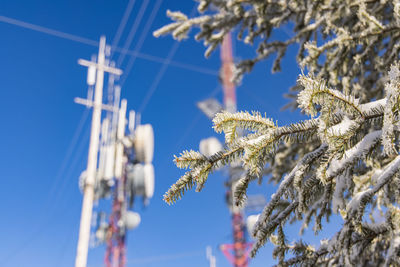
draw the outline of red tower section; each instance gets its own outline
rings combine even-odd
[[[234,181],[229,181],[230,187],[227,192],[227,205],[228,205],[232,215],[233,239],[233,244],[223,244],[220,248],[229,261],[236,267],[247,267],[249,260],[249,251],[252,243],[247,243],[244,229],[243,210],[233,204],[232,193],[232,185]],[[234,66],[233,59],[231,34],[229,33],[224,38],[221,48],[221,58],[222,64],[221,73],[223,85],[225,110],[232,113],[236,111],[236,93],[235,86],[232,80]]]
[[[126,231],[125,227],[121,224],[122,212],[124,203],[125,196],[119,197],[119,193],[125,194],[116,188],[120,188],[120,186],[124,185],[125,179],[124,175],[120,181],[118,181],[115,187],[112,207],[112,211],[109,220],[109,227],[107,233],[107,245],[104,262],[106,267],[125,267],[126,263],[126,246],[125,241],[126,235]]]

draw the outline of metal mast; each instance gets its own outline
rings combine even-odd
[[[232,52],[232,44],[231,35],[229,32],[224,38],[221,48],[221,59],[222,63],[221,72],[223,85],[224,99],[224,106],[227,111],[232,113],[236,112],[236,89],[234,84],[232,80],[233,76],[233,68],[234,66]]]
[[[87,100],[86,104],[93,107],[91,130],[89,149],[85,183],[83,193],[83,199],[77,251],[75,265],[77,267],[86,267],[90,235],[91,220],[92,214],[94,195],[94,188],[96,176],[97,162],[99,143],[99,139],[101,120],[101,112],[103,107],[102,100],[103,90],[104,72],[109,72],[117,75],[121,75],[122,71],[105,65],[105,59],[106,39],[103,35],[100,39],[98,56],[97,57],[97,63],[95,62],[80,59],[78,63],[89,68],[96,68],[96,83],[95,88],[94,101]]]
[[[226,195],[227,204],[231,212],[233,232],[233,244],[227,244],[221,245],[221,250],[230,262],[236,267],[247,267],[249,262],[248,251],[251,244],[247,243],[244,228],[245,226],[243,218],[243,210],[234,204],[233,199],[233,188],[236,178],[239,166],[235,166],[238,164],[233,163],[229,171],[228,189]],[[224,38],[221,48],[221,56],[222,66],[221,71],[224,96],[224,102],[225,110],[232,113],[236,112],[236,93],[235,86],[232,80],[233,76],[233,68],[234,66],[232,52],[232,45],[231,34],[229,33]]]
[[[106,267],[124,267],[126,262],[125,252],[126,252],[125,242],[126,234],[124,226],[121,227],[122,214],[125,209],[125,193],[126,175],[124,166],[126,163],[126,159],[124,156],[124,147],[121,140],[125,137],[126,118],[127,102],[125,99],[121,101],[121,106],[118,113],[117,136],[115,170],[116,187],[114,192],[112,208],[112,212],[110,216],[109,229],[108,233],[109,237],[107,241],[107,247],[105,257],[105,263]]]

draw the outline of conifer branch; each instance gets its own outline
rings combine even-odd
[[[240,205],[245,201],[247,189],[250,182],[266,173],[271,174],[270,180],[280,184],[277,190],[265,207],[255,228],[257,239],[252,251],[252,257],[268,238],[275,246],[273,255],[278,257],[280,266],[302,265],[307,266],[348,266],[383,265],[388,266],[400,264],[400,211],[398,207],[400,199],[399,145],[400,139],[399,111],[400,107],[400,67],[398,62],[400,53],[400,4],[398,0],[389,1],[367,0],[347,1],[233,0],[228,1],[212,0],[199,0],[198,11],[208,13],[192,18],[178,12],[168,12],[172,23],[155,32],[157,36],[168,33],[179,40],[187,37],[191,28],[198,27],[199,31],[195,38],[204,42],[207,56],[220,45],[225,35],[234,29],[238,29],[238,38],[246,44],[258,44],[256,57],[236,63],[234,80],[239,83],[244,73],[250,72],[257,63],[275,55],[272,71],[280,71],[282,59],[293,44],[298,44],[297,61],[309,76],[302,75],[287,96],[293,100],[288,106],[294,108],[299,107],[314,118],[297,123],[279,127],[270,119],[258,113],[241,112],[236,114],[220,113],[214,120],[214,130],[225,133],[226,145],[224,150],[208,157],[194,151],[186,151],[174,160],[179,168],[190,168],[163,197],[170,204],[182,197],[185,191],[197,184],[197,191],[203,187],[210,173],[218,167],[240,161],[247,174],[237,182],[234,193],[235,203]],[[316,234],[322,227],[322,219],[329,219],[332,211],[340,213],[344,221],[341,229],[332,239],[322,242],[320,248],[315,249],[302,241],[290,244],[286,241],[285,224],[303,220],[302,230],[314,219]],[[287,37],[276,39],[272,33],[284,29],[289,32]],[[252,132],[241,138],[237,133],[238,129],[246,129]],[[376,222],[376,209],[386,216],[381,218],[385,222]],[[366,222],[367,214],[373,223]]]
[[[305,88],[299,94],[298,99],[299,107],[303,109],[303,111],[312,116],[315,116],[317,113],[316,104],[324,107],[328,106],[329,110],[334,108],[349,112],[351,114],[357,112],[360,117],[365,117],[359,106],[358,102],[353,96],[345,95],[339,91],[331,89],[327,87],[324,81],[301,75],[298,80],[299,84]],[[332,102],[333,106],[329,106]]]

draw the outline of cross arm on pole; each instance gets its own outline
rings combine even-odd
[[[80,97],[75,97],[74,100],[75,103],[83,105],[87,107],[91,107],[95,106],[94,102],[87,99],[79,98]],[[101,109],[113,112],[115,112],[119,110],[117,109],[113,106],[105,104],[101,104]]]
[[[79,59],[77,64],[88,67],[93,66],[97,68],[95,69],[100,69],[106,72],[108,72],[119,76],[124,72],[120,69],[108,66],[91,61],[90,61],[83,59]]]

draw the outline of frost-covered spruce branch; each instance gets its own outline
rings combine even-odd
[[[306,136],[311,137],[317,128],[316,120],[310,120],[283,127],[277,127],[273,125],[272,120],[266,119],[260,120],[260,115],[256,113],[252,115],[248,113],[243,113],[233,114],[224,112],[218,114],[213,120],[215,124],[214,128],[219,132],[223,131],[226,133],[235,132],[238,126],[242,126],[246,129],[255,129],[253,124],[243,123],[243,121],[250,122],[260,121],[265,127],[257,129],[262,133],[249,134],[248,136],[233,141],[229,139],[226,149],[208,157],[198,152],[192,150],[182,152],[178,158],[176,155],[174,161],[177,167],[184,169],[189,168],[191,169],[177,181],[168,191],[164,196],[164,200],[168,203],[172,203],[179,199],[187,189],[191,188],[194,184],[198,184],[198,191],[200,191],[207,178],[209,173],[221,166],[229,164],[239,157],[243,158],[246,156],[246,163],[249,167],[249,175],[260,175],[262,170],[256,161],[260,153],[268,154],[272,153],[274,148],[282,138],[290,138],[290,136],[302,136],[302,140]],[[226,123],[236,119],[238,123]]]
[[[180,167],[191,168],[164,196],[168,204],[179,199],[185,191],[196,185],[198,190],[202,188],[210,173],[216,168],[240,160],[246,171],[235,187],[235,203],[240,204],[244,203],[248,184],[267,173],[270,180],[281,185],[267,205],[256,232],[258,239],[252,255],[268,240],[275,245],[273,256],[278,258],[280,266],[296,265],[309,266],[400,266],[400,178],[397,161],[399,145],[399,75],[400,37],[400,0],[306,0],[302,1],[280,0],[200,0],[198,9],[202,14],[192,19],[181,13],[168,13],[175,22],[157,31],[155,35],[170,33],[179,40],[189,37],[190,30],[195,27],[201,28],[195,38],[204,41],[207,56],[221,43],[226,33],[231,32],[246,43],[257,46],[255,57],[237,63],[235,73],[238,81],[245,72],[250,72],[255,64],[276,54],[272,71],[280,71],[280,63],[290,45],[298,45],[297,61],[310,76],[300,76],[299,82],[292,87],[288,96],[293,100],[287,107],[300,108],[313,118],[293,125],[279,126],[271,120],[258,114],[240,113],[219,115],[220,124],[214,128],[225,133],[226,145],[225,150],[207,158],[200,154],[182,155]],[[317,233],[322,230],[332,213],[339,213],[344,222],[339,232],[327,242],[323,241],[318,249],[299,241],[290,244],[286,239],[285,227],[288,223],[303,221],[302,230],[314,222],[313,232]],[[325,152],[304,165],[300,164],[307,155],[311,155],[323,147]],[[251,133],[239,139],[236,134],[238,128],[247,128]],[[275,35],[277,31],[285,32],[286,37]],[[295,256],[286,260],[288,254]]]
[[[257,240],[253,247],[252,256],[270,239],[275,239],[277,245],[275,252],[282,264],[286,262],[285,255],[292,250],[299,250],[299,247],[287,245],[284,226],[291,221],[303,220],[303,227],[307,227],[314,217],[315,224],[314,230],[317,234],[322,228],[322,218],[329,219],[332,212],[339,212],[344,219],[347,235],[358,235],[361,239],[364,231],[374,231],[363,218],[367,205],[372,205],[369,211],[372,215],[378,203],[394,211],[392,199],[400,200],[400,184],[397,176],[400,165],[399,158],[385,152],[384,147],[385,138],[386,116],[390,116],[390,120],[397,123],[398,112],[400,108],[400,99],[397,92],[400,92],[400,75],[395,74],[400,65],[394,64],[390,72],[390,80],[386,87],[389,91],[384,99],[360,105],[358,99],[327,87],[318,79],[303,75],[298,80],[305,88],[299,95],[299,105],[306,113],[317,117],[299,123],[280,127],[270,119],[262,117],[259,113],[240,112],[235,114],[224,112],[217,114],[213,121],[215,130],[226,134],[226,145],[225,150],[208,157],[194,151],[185,151],[179,157],[175,157],[175,162],[178,167],[191,169],[164,195],[165,202],[172,203],[179,199],[185,191],[197,184],[197,190],[202,189],[210,173],[221,166],[240,160],[247,173],[235,185],[234,200],[237,205],[244,203],[248,184],[261,175],[267,158],[273,158],[274,152],[282,145],[316,143],[322,144],[306,154],[284,178],[264,209],[252,234]],[[339,250],[329,251],[329,262],[323,253],[313,253],[305,249],[295,261],[306,258],[305,262],[326,263],[333,261],[354,263],[352,256],[356,247],[348,245],[344,254]],[[398,128],[397,124],[391,128],[394,138],[389,140],[397,150]],[[386,218],[387,225],[394,225],[387,232],[399,231],[400,224],[395,224],[391,217]],[[251,131],[247,136],[239,137],[233,134],[239,128]],[[373,246],[371,239],[359,241],[368,246]],[[390,103],[392,113],[388,115],[386,103]],[[390,247],[394,254],[400,247]],[[342,141],[351,139],[355,142],[347,144]],[[389,186],[396,189],[389,190],[384,188]],[[332,210],[332,202],[337,209]]]

